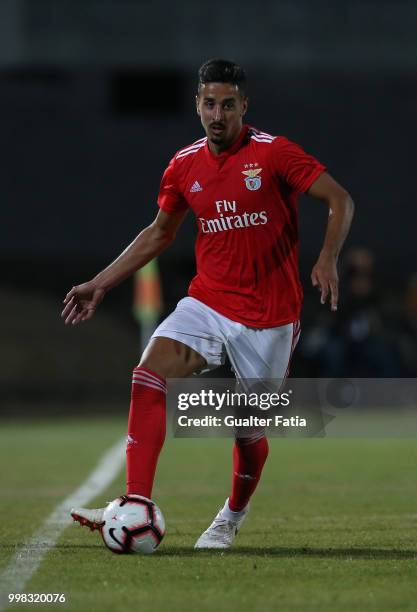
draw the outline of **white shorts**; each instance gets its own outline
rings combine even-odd
[[[207,369],[213,369],[224,364],[227,353],[237,379],[284,379],[288,374],[291,356],[299,338],[300,330],[299,321],[277,327],[261,329],[249,327],[229,319],[198,300],[187,296],[179,302],[175,311],[164,320],[155,331],[152,337],[168,337],[179,341],[188,346],[204,357],[207,363]]]

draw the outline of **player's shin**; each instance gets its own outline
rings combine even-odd
[[[158,458],[164,442],[166,433],[166,381],[158,375],[143,367],[136,367],[133,372],[131,399],[129,416],[126,454],[127,466],[127,493],[140,495],[151,499],[152,489]]]
[[[232,489],[228,504],[231,511],[235,512],[239,512],[245,508],[256,488],[261,476],[262,470],[268,455],[268,442],[265,436],[260,437],[255,440],[248,438],[236,438],[233,450],[233,466]]]

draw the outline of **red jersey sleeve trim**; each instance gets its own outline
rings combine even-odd
[[[184,200],[180,200],[170,201],[169,196],[162,196],[164,197],[159,196],[157,202],[160,209],[169,214],[172,214],[181,210],[185,210],[188,208],[188,204]]]
[[[320,164],[305,181],[304,185],[300,191],[302,193],[306,193],[321,174],[323,174],[327,170],[326,166]]]
[[[279,176],[287,182],[293,190],[299,193],[306,193],[318,176],[326,170],[326,167],[322,164],[314,157],[306,152],[296,143],[289,140],[286,137],[278,136],[271,145],[274,152],[274,167]]]
[[[171,159],[171,160],[162,177],[159,193],[157,200],[158,205],[164,212],[171,213],[182,211],[187,209],[188,205],[185,200],[183,194],[179,188],[176,173],[175,158]]]

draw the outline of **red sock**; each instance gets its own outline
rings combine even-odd
[[[165,439],[166,429],[166,413],[165,409],[166,391],[166,382],[162,377],[142,367],[136,367],[133,372],[131,400],[128,424],[128,430],[126,454],[127,466],[127,493],[141,495],[150,499],[158,458]]]
[[[229,506],[232,511],[240,511],[245,507],[256,488],[261,476],[262,470],[268,455],[268,442],[265,436],[253,442],[246,438],[236,439],[233,449],[233,469],[232,492],[229,498]]]

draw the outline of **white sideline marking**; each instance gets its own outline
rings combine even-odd
[[[21,593],[40,565],[44,557],[55,545],[62,532],[73,522],[69,512],[72,507],[83,506],[103,491],[106,487],[110,485],[121,469],[125,460],[125,439],[123,438],[107,451],[97,466],[84,483],[58,505],[31,538],[21,546],[17,550],[0,576],[0,611],[8,605],[8,593]]]

